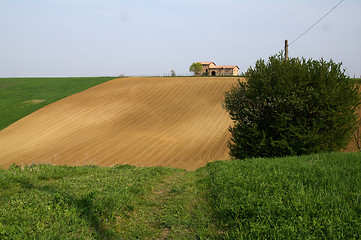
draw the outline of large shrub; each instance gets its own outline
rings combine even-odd
[[[358,87],[351,83],[339,64],[330,61],[293,58],[286,60],[279,54],[269,58],[267,62],[261,59],[257,61],[254,68],[249,68],[246,74],[246,82],[239,81],[237,85],[225,94],[224,106],[234,123],[230,128],[232,136],[229,146],[231,156],[241,159],[251,157],[266,157],[307,154],[318,152],[336,151],[346,147],[355,128],[357,120],[356,110],[361,102]]]

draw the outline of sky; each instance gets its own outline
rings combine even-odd
[[[286,38],[290,43],[288,56],[330,60],[341,63],[347,75],[361,77],[361,0],[345,0],[319,23],[299,39],[293,41],[335,6],[340,0],[190,0],[29,0],[0,0],[0,77],[91,76],[150,76],[170,74],[173,69],[177,75],[190,75],[189,66],[194,62],[201,61],[214,62],[218,65],[238,65],[241,72],[246,72],[249,67],[253,67],[258,59],[267,59],[283,50]]]

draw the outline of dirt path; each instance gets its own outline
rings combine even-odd
[[[13,163],[21,164],[48,163],[55,165],[80,165],[93,164],[103,166],[109,166],[117,164],[129,164],[137,166],[166,166],[193,170],[203,166],[210,161],[229,159],[227,144],[229,138],[228,127],[231,122],[227,114],[222,108],[221,103],[224,98],[224,92],[230,89],[236,82],[238,78],[223,78],[219,77],[211,78],[179,77],[175,78],[125,78],[113,80],[64,99],[48,106],[24,118],[0,132],[0,167],[8,167]]]
[[[120,220],[119,224],[119,231],[128,234],[128,238],[136,237],[146,239],[205,239],[218,234],[212,219],[211,209],[208,204],[205,197],[206,191],[200,188],[197,182],[201,177],[199,172],[189,172],[177,170],[163,178],[155,185],[152,190],[141,199],[136,200],[135,206],[137,206],[132,213],[130,213],[129,218]]]

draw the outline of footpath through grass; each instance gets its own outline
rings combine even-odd
[[[251,159],[210,163],[205,167],[193,172],[188,172],[183,170],[158,167],[150,168],[138,168],[129,166],[101,167],[90,166],[74,167],[39,165],[27,167],[14,166],[8,170],[0,169],[0,239],[178,239],[361,239],[361,153],[332,153],[271,159]]]
[[[20,119],[41,108],[49,104],[71,95],[82,91],[86,89],[115,78],[116,77],[79,77],[75,78],[0,78],[0,131]]]
[[[23,168],[15,165],[8,170],[0,170],[0,239],[92,239],[193,239],[203,237],[212,237],[216,234],[214,225],[211,221],[210,209],[208,203],[205,199],[205,191],[197,182],[203,176],[196,172],[187,172],[183,170],[157,167],[153,168],[138,168],[127,165],[111,167],[96,167],[92,166],[78,167],[53,166],[47,165],[36,165]]]

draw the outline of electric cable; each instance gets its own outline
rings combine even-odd
[[[299,39],[314,27],[320,22],[329,14],[345,0],[342,0],[337,4],[322,17],[315,23],[299,36],[289,44],[287,45],[289,46],[295,42]]]

